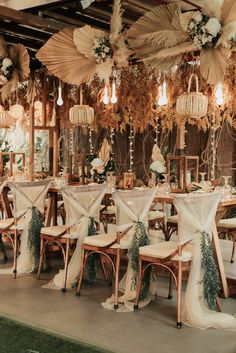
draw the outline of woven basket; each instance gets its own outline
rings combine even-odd
[[[14,117],[11,115],[9,111],[5,111],[3,106],[0,105],[0,128],[9,128],[13,125],[14,121]]]
[[[179,115],[184,116],[189,118],[193,118],[197,119],[202,117],[206,115],[208,107],[208,98],[200,92],[198,91],[199,87],[198,82],[198,78],[196,74],[191,74],[188,85],[188,92],[186,92],[182,94],[177,98],[176,107],[176,111]],[[196,92],[191,92],[190,89],[191,91],[192,78],[195,78],[196,86]]]
[[[93,123],[94,119],[94,109],[91,107],[87,105],[83,105],[83,94],[81,86],[80,88],[80,105],[74,105],[69,111],[69,119],[72,124],[76,126],[81,126],[85,127],[88,126]]]

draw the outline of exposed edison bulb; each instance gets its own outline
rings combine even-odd
[[[108,89],[106,85],[105,86],[103,94],[103,102],[106,106],[109,102],[109,100]]]
[[[222,105],[224,104],[224,100],[223,87],[221,82],[220,81],[217,85],[215,93],[215,101],[217,105]]]
[[[116,86],[114,81],[112,84],[112,90],[111,103],[115,104],[117,101],[116,90]]]
[[[168,101],[167,94],[167,89],[166,80],[164,80],[163,85],[161,87],[160,92],[161,92],[159,97],[158,100],[157,104],[160,106],[167,105]]]
[[[60,106],[64,105],[63,104],[62,93],[61,81],[59,79],[58,94],[57,105]]]

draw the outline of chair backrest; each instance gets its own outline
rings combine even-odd
[[[107,185],[105,182],[104,184],[88,185],[85,186],[81,185],[77,186],[71,185],[67,185],[65,189],[62,192],[64,202],[66,211],[66,222],[69,227],[78,223],[82,217],[95,217],[98,213],[103,198],[107,190]]]
[[[146,188],[144,189],[140,188],[130,190],[116,190],[113,195],[113,198],[116,206],[117,228],[118,231],[123,231],[127,227],[139,221],[147,225],[148,221],[148,213],[153,201],[155,195],[156,189],[152,188],[153,189]]]
[[[34,206],[43,214],[45,209],[45,201],[46,195],[50,186],[50,181],[46,180],[45,181],[25,182],[9,182],[8,184],[13,193],[14,212],[14,216],[17,217],[26,212],[30,208]]]
[[[178,235],[179,243],[182,244],[192,239],[197,235],[198,235],[202,232],[207,232],[205,233],[211,234],[213,225],[215,221],[216,212],[220,199],[220,194],[216,192],[211,193],[205,193],[178,194],[174,196],[174,205],[178,213]]]

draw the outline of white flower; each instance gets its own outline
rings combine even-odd
[[[102,58],[106,58],[106,53],[103,52],[101,55]]]
[[[2,66],[5,68],[7,68],[13,64],[10,58],[4,58],[2,62]]]
[[[201,48],[201,43],[200,39],[196,36],[195,36],[193,41],[195,46],[198,48]]]
[[[153,172],[161,173],[165,173],[166,171],[166,167],[159,161],[155,161],[151,163],[150,168]]]
[[[109,53],[110,49],[109,47],[105,46],[104,51],[106,52],[104,53]]]
[[[189,26],[188,26],[190,30],[194,28],[195,26],[194,22],[192,20],[189,24]]]
[[[200,23],[202,21],[203,17],[201,12],[199,11],[197,11],[193,17],[194,20],[198,23]]]
[[[204,27],[205,32],[206,32],[210,34],[214,37],[216,37],[218,33],[219,33],[221,29],[221,25],[217,18],[216,18],[212,17],[214,18],[210,18]]]
[[[99,158],[94,158],[90,164],[92,165],[92,167],[96,169],[97,168],[104,166],[104,162]]]

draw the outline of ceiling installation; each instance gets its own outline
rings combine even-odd
[[[112,11],[112,7],[113,1],[109,0],[97,0],[99,1],[85,0],[78,1],[64,0],[59,1],[51,0],[0,0],[0,33],[8,44],[12,44],[21,43],[28,49],[32,62],[36,64],[35,54],[42,45],[55,33],[65,28],[70,27],[74,28],[83,26],[87,24],[93,27],[107,31],[109,30],[109,24]],[[143,1],[139,0],[127,0],[122,2],[122,6],[124,10],[123,17],[124,26],[128,28],[142,15],[157,5],[169,2],[175,2],[177,1],[159,0],[147,0]],[[194,0],[181,2],[182,6],[191,7],[193,3],[199,3],[199,1]]]

